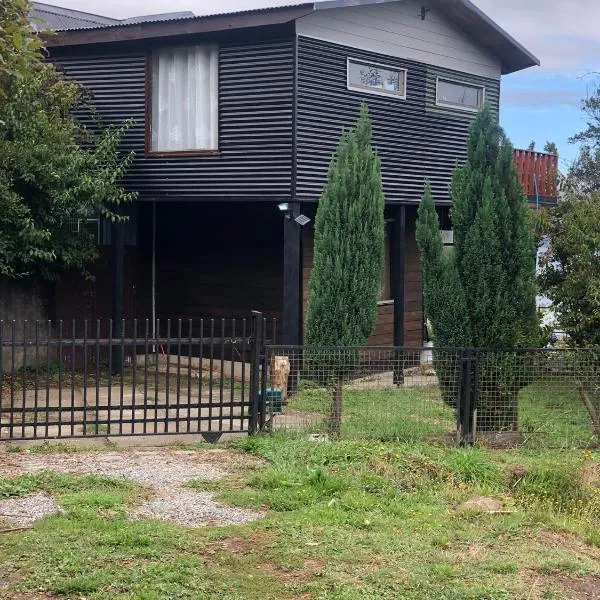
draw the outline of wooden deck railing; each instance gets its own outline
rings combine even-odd
[[[554,154],[550,154],[526,150],[518,150],[517,148],[514,152],[514,158],[518,174],[527,195],[532,199],[538,197],[547,201],[549,199],[556,199],[558,194],[557,186],[558,166],[558,156]]]

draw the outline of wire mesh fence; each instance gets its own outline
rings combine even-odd
[[[345,348],[316,348],[281,346],[267,346],[265,363],[266,378],[264,399],[269,429],[302,432],[311,435],[405,441],[417,440],[453,443],[478,443],[500,447],[520,445],[561,448],[598,446],[600,438],[600,350],[518,350],[507,352],[467,349]]]

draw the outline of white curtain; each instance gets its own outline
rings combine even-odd
[[[152,151],[165,151],[204,150],[218,148],[218,50],[216,46],[204,45],[180,48],[163,49],[153,54],[152,71]]]

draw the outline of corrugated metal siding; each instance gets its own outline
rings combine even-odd
[[[437,111],[429,83],[436,74],[445,74],[461,79],[461,74],[416,62],[399,59],[300,36],[298,40],[298,69],[297,160],[297,195],[300,200],[317,200],[326,180],[327,169],[343,128],[351,126],[358,115],[361,100],[366,100],[373,120],[373,139],[382,163],[382,174],[387,202],[418,202],[422,195],[424,179],[430,178],[437,202],[449,202],[448,188],[455,165],[466,158],[466,144],[469,126],[474,114],[457,111]],[[346,74],[348,56],[407,69],[407,100],[347,90]],[[467,80],[481,82],[492,90],[487,93],[497,108],[499,80],[469,76]]]
[[[127,177],[128,186],[140,192],[142,198],[205,199],[246,199],[269,200],[288,199],[290,195],[292,150],[293,50],[293,40],[283,40],[261,43],[239,43],[220,46],[219,71],[219,142],[220,156],[178,157],[161,157],[145,156],[145,84],[146,58],[144,53],[100,56],[62,56],[57,59],[67,74],[91,90],[98,113],[108,122],[119,123],[132,118],[135,122],[125,140],[124,149],[135,150],[136,157]]]

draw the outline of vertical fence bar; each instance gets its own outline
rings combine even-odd
[[[71,337],[71,375],[70,379],[71,389],[70,421],[70,435],[74,437],[75,405],[75,359],[76,347],[75,343],[76,327],[76,322],[73,318],[72,322]]]
[[[169,433],[169,419],[170,397],[170,356],[171,348],[170,350],[171,327],[171,321],[170,317],[167,321],[166,348],[166,377],[165,406],[164,429],[164,433]]]
[[[100,319],[97,319],[96,324],[95,356],[96,365],[95,366],[95,415],[94,432],[97,436],[99,432],[98,430],[100,414],[99,412],[100,396],[100,378],[101,374],[100,369],[100,348],[101,326]]]
[[[144,350],[144,367],[143,400],[144,404],[143,411],[143,433],[147,434],[148,406],[148,363],[149,341],[149,320],[145,318]]]
[[[208,425],[208,431],[212,431],[213,402],[213,379],[214,357],[214,327],[215,323],[213,317],[210,320],[210,346],[209,369],[209,403],[208,418],[209,416]]]
[[[9,436],[12,440],[14,436],[14,411],[15,407],[14,404],[15,382],[15,372],[16,332],[15,330],[16,324],[15,320],[11,320],[11,367],[10,390],[10,405],[9,428]]]
[[[62,412],[63,404],[62,399],[63,393],[63,376],[62,372],[63,366],[63,319],[59,320],[57,349],[58,359],[58,433],[57,437],[62,437]]]
[[[121,319],[120,324],[119,364],[118,377],[119,375],[119,435],[123,434],[124,404],[124,358],[125,354],[124,350],[125,328],[125,320]]]
[[[131,435],[135,434],[136,418],[136,383],[137,369],[137,349],[138,327],[138,323],[137,318],[133,318],[133,343],[131,351],[132,351],[132,380],[131,403],[131,415],[132,420],[131,427]]]
[[[225,379],[224,371],[225,355],[224,357],[225,349],[225,319],[222,317],[221,322],[220,356],[220,370],[219,393],[219,431],[222,431],[223,427],[224,396],[224,377]]]
[[[230,418],[229,431],[233,431],[234,403],[234,398],[235,390],[234,392],[235,370],[235,352],[236,348],[235,344],[236,330],[236,321],[233,317],[231,324],[232,329],[231,332],[231,349],[230,347],[231,355],[230,378]]]
[[[107,406],[107,423],[106,427],[108,436],[111,432],[112,414],[112,386],[113,364],[113,356],[114,352],[113,345],[113,320],[109,319],[108,348],[108,383]]]
[[[240,429],[242,432],[245,428],[245,395],[246,387],[245,383],[246,365],[246,347],[247,323],[246,318],[242,318],[242,332],[241,355],[241,369],[240,402]]]
[[[203,383],[203,362],[204,342],[203,338],[204,334],[204,320],[202,317],[200,320],[200,329],[199,336],[200,334],[199,355],[199,373],[198,396],[198,428],[200,432],[202,429],[202,409],[203,401],[202,403]]]
[[[158,416],[159,394],[159,358],[161,345],[157,342],[160,338],[160,319],[156,319],[154,347],[155,354],[154,357],[154,389],[155,393],[154,410],[154,423],[153,432],[156,434],[158,430]]]
[[[87,435],[87,413],[88,409],[87,394],[87,372],[88,362],[87,349],[88,327],[88,320],[84,318],[83,346],[83,413],[82,417],[83,425],[83,436]]]
[[[26,411],[27,389],[27,379],[26,381],[27,373],[27,328],[28,320],[23,320],[23,346],[21,372],[22,395],[21,418],[21,438],[25,438],[25,425],[27,412]]]
[[[472,352],[464,349],[461,353],[461,374],[460,383],[459,406],[457,413],[459,419],[460,443],[465,446],[472,445],[473,441],[472,396]]]
[[[181,350],[182,328],[182,320],[180,317],[178,320],[177,343],[177,371],[176,394],[176,414],[175,431],[179,434],[179,429],[181,398]]]
[[[33,438],[37,438],[38,426],[39,395],[40,372],[39,371],[40,364],[39,331],[39,320],[35,320],[34,329],[35,359],[34,393],[34,403],[33,426]]]
[[[188,359],[187,382],[187,407],[186,430],[189,434],[191,430],[191,406],[192,402],[191,398],[192,378],[192,349],[193,327],[193,322],[191,318],[188,321]]]
[[[249,434],[255,434],[259,430],[260,386],[261,351],[264,344],[264,321],[262,313],[253,310],[252,315],[252,331],[251,354],[250,393],[250,419]]]
[[[52,325],[50,320],[47,321],[46,346],[46,388],[45,411],[45,421],[44,434],[47,439],[49,432],[50,408],[50,345],[51,329]]]

